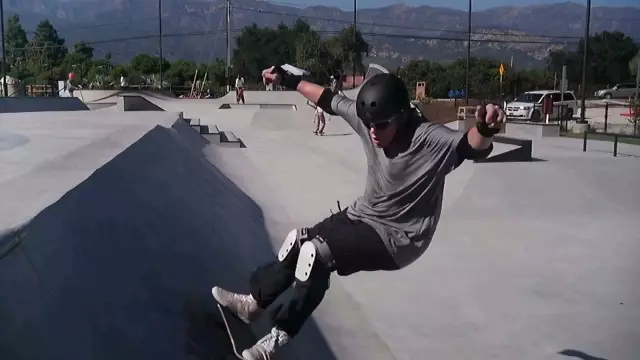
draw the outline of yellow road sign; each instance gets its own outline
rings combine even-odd
[[[502,63],[501,63],[499,68],[499,72],[500,76],[503,76],[504,72],[504,67]]]

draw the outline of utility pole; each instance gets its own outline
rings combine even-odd
[[[226,28],[227,34],[226,45],[226,49],[227,65],[226,67],[227,91],[230,91],[231,73],[230,74],[231,64],[231,5],[230,0],[226,0]]]
[[[587,7],[585,23],[584,43],[583,52],[582,80],[581,91],[581,108],[580,123],[585,123],[585,117],[586,109],[585,102],[586,74],[588,54],[588,49],[590,30],[590,20],[591,0],[587,0]]]
[[[0,26],[2,34],[1,33],[2,55],[2,63],[1,68],[3,83],[3,94],[6,98],[8,95],[8,88],[6,74],[6,57],[5,36],[4,15],[3,0],[0,0]]]
[[[352,62],[353,68],[353,87],[355,90],[356,84],[355,76],[356,74],[356,69],[357,47],[357,11],[356,13],[357,7],[357,0],[353,0],[353,22],[354,32],[353,36],[354,46],[353,58]]]
[[[468,35],[467,52],[466,75],[465,103],[467,107],[469,105],[470,75],[470,66],[471,34],[471,27],[472,5],[472,0],[469,0],[468,5]]]
[[[159,47],[160,69],[160,89],[164,88],[163,87],[163,40],[162,17],[162,0],[158,0],[158,4],[159,30]]]
[[[635,96],[637,101],[640,101],[640,60],[639,58],[636,64],[637,65],[636,74],[636,89]]]
[[[512,52],[510,60],[510,66],[511,74],[515,74],[514,65],[514,52]],[[513,85],[513,95],[514,99],[517,95],[516,88],[516,83],[515,76],[511,76],[510,78]]]

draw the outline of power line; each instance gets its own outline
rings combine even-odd
[[[158,17],[156,16],[154,17],[149,17],[138,19],[126,21],[114,22],[98,24],[90,25],[72,26],[68,26],[57,28],[56,29],[57,32],[66,31],[66,30],[71,31],[92,29],[104,27],[109,27],[121,25],[134,24],[138,24],[141,22],[154,21],[158,21]],[[25,30],[26,33],[31,34],[35,33],[35,30]],[[168,14],[161,17],[164,18],[168,18]]]
[[[427,36],[403,34],[394,34],[371,32],[363,32],[362,36],[382,37],[411,40],[429,40],[452,41],[463,42],[467,40],[463,38],[447,37],[443,36]],[[150,34],[148,35],[141,35],[100,40],[90,41],[85,41],[84,45],[98,45],[118,42],[154,39],[158,39],[158,34]],[[578,44],[574,42],[561,42],[545,41],[523,40],[485,39],[477,39],[471,41],[481,43],[506,43],[529,44],[552,44],[556,43],[569,44]],[[217,34],[227,31],[218,29],[218,30],[195,31],[180,33],[167,33],[163,34],[163,38],[178,38],[202,36]],[[56,48],[73,48],[73,45],[46,44],[38,46],[28,45],[25,47],[8,47],[7,50],[20,50]],[[318,30],[318,34],[333,35],[340,34],[343,30]],[[233,29],[232,32],[237,33],[242,32],[244,29]]]
[[[266,14],[294,17],[308,19],[327,21],[329,22],[346,23],[351,24],[352,21],[333,18],[287,13],[269,10],[265,10],[241,6],[235,5],[234,8],[238,9]],[[359,25],[388,28],[392,28],[408,30],[425,31],[429,31],[445,33],[450,33],[467,34],[467,31],[459,30],[452,30],[432,28],[417,27],[401,25],[383,24],[362,22],[358,22]],[[487,34],[509,36],[531,37],[538,38],[565,39],[581,39],[581,37],[574,36],[548,35],[523,35],[514,34],[511,32],[499,31],[481,32],[472,32],[472,34]]]

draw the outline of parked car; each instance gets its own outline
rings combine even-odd
[[[598,90],[595,94],[596,97],[605,99],[620,98],[628,99],[634,96],[636,89],[636,82],[629,82],[627,83],[620,83],[609,89]]]
[[[542,105],[544,100],[549,97],[553,100],[553,111],[551,118],[558,118],[558,112],[561,107],[558,105],[566,105],[564,116],[565,119],[570,119],[578,112],[579,106],[573,91],[564,92],[564,96],[560,91],[554,90],[538,90],[526,92],[520,95],[513,101],[506,105],[506,114],[508,119],[513,120],[533,121],[536,122],[541,121],[544,117],[542,110]]]

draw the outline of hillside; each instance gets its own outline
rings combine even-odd
[[[4,0],[6,13],[19,14],[26,29],[32,30],[41,18],[48,17],[69,43],[83,40],[92,43],[98,54],[110,51],[116,61],[127,61],[138,52],[158,53],[158,13],[157,2],[152,0]],[[548,49],[574,46],[582,34],[585,10],[584,6],[568,2],[561,4],[520,7],[502,7],[473,13],[472,53],[477,55],[509,60],[513,54],[516,66],[523,67],[543,66]],[[467,12],[427,6],[413,7],[402,5],[395,5],[383,8],[359,10],[357,14],[359,26],[365,37],[373,46],[371,60],[391,67],[412,59],[427,59],[447,62],[466,55]],[[225,54],[225,0],[163,0],[164,56],[170,59],[182,58],[197,61],[210,61]],[[280,23],[291,24],[300,17],[310,23],[312,27],[326,35],[332,35],[352,22],[353,14],[339,9],[319,6],[300,8],[253,0],[233,0],[232,27],[236,36],[241,27],[255,23],[261,26],[275,27]],[[592,11],[592,32],[617,30],[640,37],[640,8],[594,7]]]

